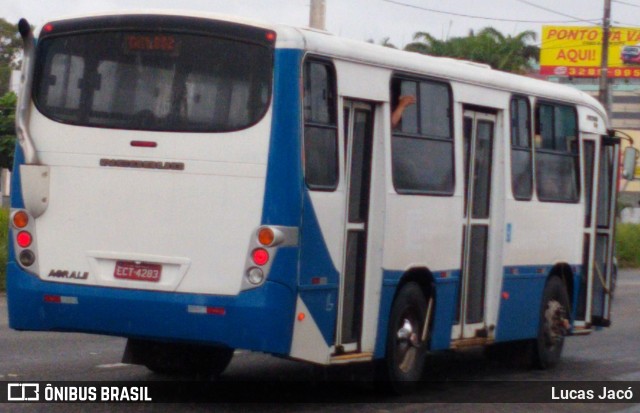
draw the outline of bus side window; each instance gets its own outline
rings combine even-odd
[[[536,189],[540,200],[550,202],[564,202],[575,203],[579,201],[580,194],[578,128],[576,111],[574,107],[559,104],[543,102],[536,105],[536,162]],[[538,133],[541,137],[538,143]]]
[[[304,65],[303,83],[304,87],[303,107],[304,115],[304,162],[305,180],[308,187],[313,190],[332,191],[336,189],[338,184],[338,154],[336,100],[336,87],[335,72],[331,64],[323,61],[307,60]]]
[[[512,187],[514,198],[518,200],[531,200],[533,189],[533,175],[531,133],[531,112],[528,98],[519,96],[512,98],[510,107],[511,123],[511,161]]]
[[[391,103],[392,112],[400,96],[414,96],[417,102],[407,107],[398,125],[392,132],[392,171],[394,187],[399,194],[432,195],[452,195],[454,191],[454,167],[452,121],[451,89],[447,83],[423,79],[411,79],[397,77],[392,79],[390,97],[396,100]]]

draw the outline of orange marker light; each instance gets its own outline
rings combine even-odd
[[[305,318],[306,317],[304,313],[299,313],[297,317],[298,321],[302,322]]]
[[[259,230],[258,235],[258,240],[261,244],[265,246],[269,246],[273,243],[275,239],[275,235],[272,229],[268,228],[263,228]]]
[[[28,225],[29,221],[29,217],[27,213],[23,211],[19,211],[13,215],[13,225],[17,228],[24,228]]]

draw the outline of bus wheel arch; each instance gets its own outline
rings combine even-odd
[[[434,277],[431,271],[425,267],[415,267],[406,271],[400,279],[394,295],[394,302],[397,297],[402,287],[408,283],[413,282],[419,285],[426,300],[428,300],[432,296],[435,300]]]
[[[572,314],[571,310],[573,306],[574,288],[574,272],[569,264],[563,262],[561,263],[557,263],[550,271],[546,281],[548,283],[551,277],[558,277],[563,283],[565,287],[566,291],[568,295],[570,308],[569,309],[569,313]]]

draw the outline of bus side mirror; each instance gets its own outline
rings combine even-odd
[[[636,148],[632,147],[627,147],[624,152],[623,163],[623,171],[622,176],[625,180],[629,180],[629,181],[633,180],[635,176],[636,162],[639,156],[639,152]]]

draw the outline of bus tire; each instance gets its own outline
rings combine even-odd
[[[143,365],[153,372],[159,374],[173,376],[194,376],[200,378],[211,378],[219,376],[229,364],[234,354],[234,349],[220,346],[210,346],[182,343],[171,343],[142,340],[130,340],[127,346],[127,351],[131,351],[133,361]]]
[[[384,384],[384,389],[395,394],[402,394],[414,390],[422,376],[425,358],[427,353],[427,339],[424,343],[421,339],[427,308],[427,302],[422,290],[416,282],[409,282],[402,287],[393,302],[388,327],[386,343],[386,356],[377,366],[379,383]]]
[[[540,369],[546,369],[554,367],[560,360],[565,336],[569,328],[569,323],[570,305],[566,287],[560,278],[553,276],[547,282],[544,289],[542,303],[540,311],[540,320],[539,324],[538,335],[533,344],[533,362],[534,366]]]

